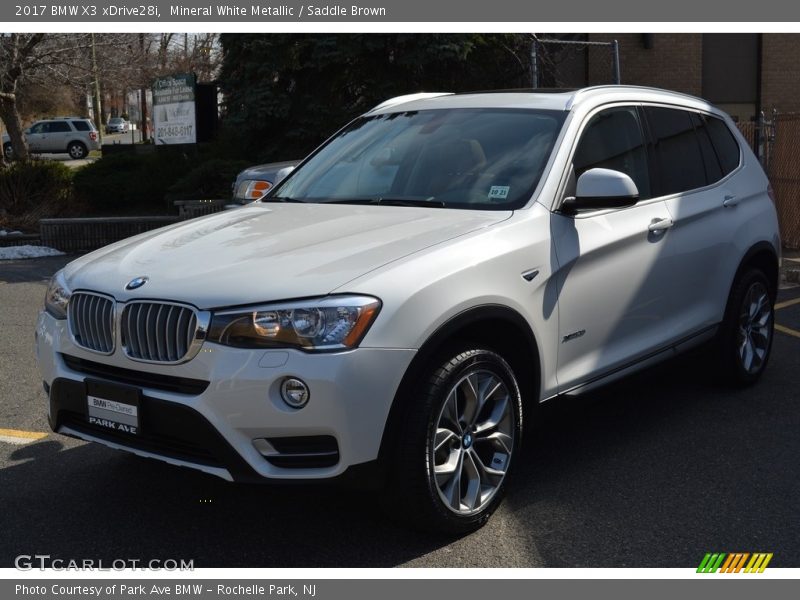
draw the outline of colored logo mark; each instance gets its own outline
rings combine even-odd
[[[701,573],[737,573],[741,572],[748,573],[763,573],[767,567],[773,556],[773,553],[706,553],[696,572]]]

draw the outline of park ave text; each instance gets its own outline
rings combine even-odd
[[[336,4],[303,4],[297,5],[273,4],[211,4],[204,6],[169,5],[169,14],[163,15],[159,5],[137,4],[113,4],[106,6],[98,6],[86,4],[52,3],[54,4],[25,4],[15,5],[15,17],[80,17],[86,19],[97,17],[102,18],[116,17],[121,18],[143,18],[155,21],[163,16],[172,17],[239,18],[243,19],[257,17],[293,17],[297,19],[319,17],[387,17],[387,9],[383,7]]]
[[[217,584],[213,585],[203,584],[123,584],[92,585],[63,584],[35,585],[16,584],[15,595],[20,596],[34,595],[39,596],[49,593],[53,595],[90,596],[98,597],[119,595],[124,596],[198,596],[202,594],[215,592],[217,596],[268,596],[312,598],[316,596],[316,584],[305,585],[247,584]]]

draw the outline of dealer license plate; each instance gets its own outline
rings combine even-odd
[[[140,389],[117,385],[101,381],[87,380],[87,423],[119,432],[134,435],[140,432]]]

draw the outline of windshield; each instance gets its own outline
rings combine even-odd
[[[522,109],[438,109],[386,114],[359,118],[338,134],[264,199],[309,202],[377,203],[481,209],[509,209],[522,207],[528,202],[539,181],[565,117],[566,112]]]
[[[119,124],[123,123],[123,119],[121,118],[112,118],[109,120],[109,124]]]

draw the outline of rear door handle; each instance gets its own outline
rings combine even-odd
[[[723,206],[727,208],[735,207],[740,203],[736,196],[732,195],[726,195],[723,200]]]
[[[660,219],[655,219],[649,224],[648,228],[649,232],[653,233],[657,233],[662,232],[672,227],[675,224],[671,218],[662,218]]]

